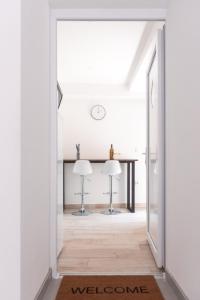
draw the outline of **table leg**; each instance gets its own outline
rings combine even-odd
[[[127,166],[127,208],[130,210],[131,209],[130,204],[130,164],[128,161]]]
[[[131,199],[132,197],[131,202],[132,202],[131,205],[131,211],[134,212],[135,212],[135,162],[132,162],[132,177],[131,175],[132,182],[131,187],[132,185],[132,192]]]

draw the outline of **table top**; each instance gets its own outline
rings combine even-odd
[[[138,161],[138,159],[116,159],[121,163],[132,163]],[[92,163],[103,163],[107,160],[109,159],[86,159],[88,160]],[[64,159],[63,162],[66,163],[73,163],[77,160],[75,159]]]

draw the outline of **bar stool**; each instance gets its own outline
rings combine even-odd
[[[113,176],[115,176],[121,173],[121,167],[119,161],[115,160],[107,160],[104,165],[103,170],[102,168],[102,173],[109,176],[109,192],[106,194],[109,194],[110,200],[109,207],[106,211],[102,212],[103,214],[110,215],[115,215],[120,213],[120,211],[116,210],[114,210],[112,206],[112,202],[113,194],[115,194],[113,191]]]
[[[85,193],[84,188],[85,177],[90,174],[92,173],[92,169],[91,164],[88,160],[77,160],[74,165],[73,172],[73,173],[78,174],[80,175],[81,179],[81,193],[76,193],[76,195],[81,195],[81,206],[80,210],[72,213],[73,215],[78,216],[86,216],[92,213],[86,210],[85,211],[84,204],[84,196],[89,193]]]

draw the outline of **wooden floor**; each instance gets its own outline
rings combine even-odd
[[[135,214],[128,213],[126,209],[121,209],[122,213],[118,215],[110,216],[104,215],[99,213],[95,213],[89,216],[79,217],[71,215],[71,211],[67,211],[64,216],[64,248],[58,260],[58,269],[59,273],[64,274],[80,273],[117,274],[158,274],[159,272],[156,266],[148,245],[146,238],[146,215],[144,209],[138,209]]]

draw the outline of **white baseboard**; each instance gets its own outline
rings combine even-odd
[[[184,293],[182,289],[178,284],[172,275],[167,271],[165,271],[165,276],[166,280],[171,287],[174,291],[177,296],[178,299],[183,300],[189,300],[189,299]]]
[[[108,206],[108,204],[84,204],[85,208],[90,210],[95,209],[106,209]],[[80,208],[80,204],[65,204],[65,209],[78,209]],[[126,203],[121,203],[117,204],[113,204],[113,207],[116,208],[126,208]]]
[[[146,203],[136,203],[135,206],[137,208],[146,208]]]
[[[35,300],[42,300],[49,284],[52,279],[52,271],[50,268],[39,290],[37,294],[34,299]]]
[[[85,204],[85,208],[90,210],[97,209],[106,209],[108,206],[108,204]],[[80,208],[80,204],[65,204],[64,208],[67,209],[78,209]],[[113,207],[116,208],[126,208],[127,203],[113,203]],[[146,203],[136,203],[135,206],[137,208],[146,208]]]

